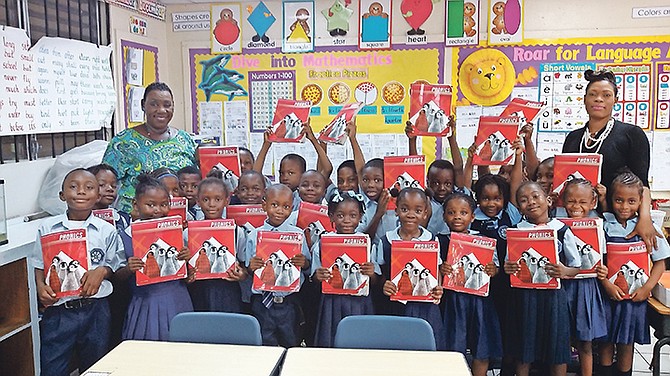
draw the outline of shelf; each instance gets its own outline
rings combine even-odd
[[[26,328],[30,328],[30,322],[10,322],[4,326],[0,326],[0,342],[10,337]]]
[[[33,359],[33,348],[31,328],[27,327],[8,338],[0,342],[0,375],[26,376],[35,374]]]
[[[26,259],[25,258],[0,266],[0,296],[3,296],[0,306],[0,337],[3,337],[31,321],[30,312],[30,306],[28,284],[28,275],[26,263]]]

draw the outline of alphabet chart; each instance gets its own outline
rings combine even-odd
[[[651,63],[633,63],[609,64],[599,64],[598,68],[610,70],[614,73],[618,91],[618,102],[614,105],[612,116],[616,119],[623,122],[636,125],[644,129],[650,129],[651,73]]]
[[[255,71],[249,72],[251,128],[252,132],[261,132],[267,129],[270,125],[278,99],[291,99],[295,98],[295,71],[283,70],[285,71]]]
[[[540,65],[540,88],[539,100],[546,103],[545,109],[540,113],[538,119],[539,131],[571,131],[578,128],[583,127],[588,116],[585,110],[583,99],[587,82],[582,75],[586,69],[595,69],[595,64],[587,63],[550,63]]]

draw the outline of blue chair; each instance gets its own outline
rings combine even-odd
[[[334,347],[339,348],[370,349],[413,350],[419,350],[436,351],[436,345],[433,331],[428,322],[422,319],[410,317],[373,315],[362,315],[360,316],[349,316],[342,319],[338,325],[334,341]]]
[[[189,312],[176,315],[171,321],[169,331],[169,341],[176,342],[210,343],[219,344],[256,345],[262,345],[260,326],[256,318],[249,315],[232,313],[212,312]]]

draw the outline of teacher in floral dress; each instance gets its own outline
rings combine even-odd
[[[162,167],[166,167],[175,170],[190,165],[197,165],[195,156],[196,144],[189,134],[183,130],[172,128],[169,124],[172,119],[174,111],[174,104],[172,92],[165,83],[155,82],[146,87],[141,105],[146,117],[146,122],[136,127],[124,130],[116,135],[109,143],[102,161],[118,170],[119,197],[116,206],[119,211],[130,213],[132,209],[132,201],[135,195],[135,187],[137,183],[137,178],[141,172],[149,172]]]

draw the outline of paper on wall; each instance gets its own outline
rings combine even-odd
[[[248,138],[249,121],[248,110],[248,101],[244,100],[238,101],[228,101],[224,102],[224,125],[225,141],[227,145],[232,145],[248,147],[249,143]]]
[[[520,98],[526,100],[533,101],[537,101],[539,97],[539,87],[535,86],[529,87],[517,87],[515,86],[512,90],[511,98]]]
[[[561,153],[563,144],[568,133],[560,132],[537,132],[537,144],[536,151],[538,159],[541,161],[547,158],[552,157],[556,154]]]
[[[215,101],[209,102],[198,102],[199,108],[199,135],[216,136],[222,137],[223,132],[223,107],[222,102]]]
[[[255,132],[251,132],[249,140],[250,140],[249,147],[255,157],[258,158],[258,155],[263,143],[263,133]],[[272,176],[273,174],[274,151],[272,147],[271,147],[266,157],[262,172],[266,176]]]
[[[142,50],[130,47],[129,47],[126,54],[126,73],[127,83],[130,85],[143,86],[143,66],[144,54]]]
[[[143,87],[131,86],[129,92],[129,122],[144,122],[144,112],[142,108],[141,102],[144,96],[145,88]]]

